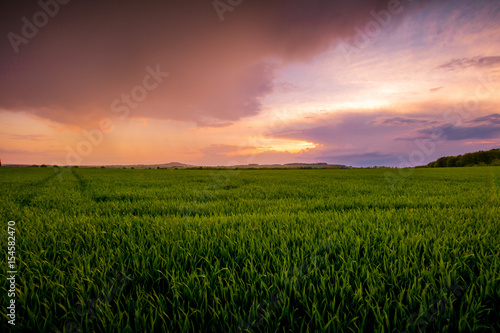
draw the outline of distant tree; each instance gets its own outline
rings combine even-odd
[[[39,166],[41,167],[48,167],[44,164],[43,164],[41,165]]]
[[[446,166],[449,167],[456,167],[457,161],[458,161],[458,157],[453,156],[449,156],[448,158],[447,156],[446,162]]]
[[[443,157],[439,158],[436,162],[436,166],[439,167],[446,167],[447,161],[447,157]]]

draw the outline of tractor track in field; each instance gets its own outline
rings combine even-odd
[[[71,171],[73,175],[76,179],[78,183],[78,187],[81,194],[81,195],[94,203],[102,201],[98,198],[101,196],[93,194],[91,190],[90,189],[89,182],[77,172],[75,172],[73,168]]]
[[[494,170],[491,170],[490,173],[490,179],[489,179],[491,190],[491,197],[492,201],[499,201],[500,199],[500,179],[497,174],[492,171]]]
[[[28,207],[39,194],[39,189],[41,188],[50,181],[55,178],[58,177],[61,182],[62,180],[62,176],[67,172],[71,173],[76,179],[78,183],[78,187],[83,196],[88,196],[88,182],[83,179],[78,173],[74,172],[73,167],[68,169],[64,169],[54,170],[54,173],[49,176],[37,181],[30,182],[26,187],[32,189],[30,193],[21,198],[17,199],[16,201],[21,208]],[[95,201],[93,197],[89,198],[93,201]]]
[[[61,172],[62,171],[58,170],[53,173],[53,174],[38,181],[31,182],[25,187],[32,189],[29,194],[25,196],[19,200],[17,200],[20,207],[23,208],[29,206],[30,206],[31,203],[36,197],[38,194],[37,188],[42,187],[51,180],[60,174]]]
[[[88,200],[94,203],[96,202],[96,198],[95,197],[90,190],[89,182],[80,174],[73,169],[71,169],[71,172],[76,179],[78,183],[78,189],[83,199],[84,197],[86,201],[87,200]]]
[[[88,184],[86,180],[82,179],[84,178],[76,172],[72,169],[71,168],[71,172],[78,182],[78,186],[83,195],[85,193],[86,193],[88,188]]]

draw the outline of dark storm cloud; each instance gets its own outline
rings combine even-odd
[[[457,126],[452,124],[446,123],[436,126],[429,127],[417,130],[415,133],[409,136],[395,138],[398,141],[413,141],[417,139],[432,139],[439,135],[444,140],[448,140],[455,141],[473,139],[485,139],[500,138],[500,114],[492,114],[485,116],[476,118],[466,122],[464,126]],[[433,122],[430,124],[434,124],[437,122]]]
[[[457,141],[457,140],[478,139],[485,139],[500,138],[500,124],[483,125],[473,126],[456,126],[449,124],[441,126],[432,128],[425,129],[418,131],[418,136],[411,139],[427,139],[431,138],[437,134],[435,133],[441,133],[441,137],[446,140]]]
[[[44,10],[38,2],[23,3],[11,1],[2,3],[0,24],[1,38],[0,78],[0,108],[15,111],[27,111],[58,122],[80,125],[96,122],[101,118],[112,116],[111,103],[142,83],[147,72],[146,67],[158,68],[170,75],[130,112],[130,116],[192,121],[204,126],[224,126],[243,117],[257,114],[262,108],[260,99],[273,91],[276,69],[290,62],[305,61],[326,50],[334,41],[351,38],[355,33],[354,26],[373,19],[371,12],[387,9],[389,0],[327,1],[320,0],[304,1],[245,1],[225,14],[222,23],[212,1],[114,1],[98,2],[70,1],[64,5],[51,0],[41,0],[53,15],[24,43],[17,45],[18,54],[7,36],[10,32],[22,37],[25,23],[43,19],[38,13]],[[403,7],[409,2],[401,1]]]

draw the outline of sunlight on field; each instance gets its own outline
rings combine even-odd
[[[500,167],[419,169],[392,190],[385,182],[384,169],[312,170],[142,170],[63,168],[1,168],[0,172],[1,200],[0,215],[4,221],[16,220],[19,273],[17,302],[19,327],[27,331],[49,332],[65,330],[137,332],[170,331],[174,332],[226,331],[321,331],[414,331],[426,327],[428,332],[447,330],[463,332],[498,329],[500,258],[499,200],[491,200],[495,190],[497,196]]]

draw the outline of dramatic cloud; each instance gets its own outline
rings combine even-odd
[[[466,123],[482,123],[478,125],[464,126],[458,126],[451,124],[446,124],[418,130],[417,135],[411,138],[405,138],[401,140],[430,139],[438,133],[445,140],[457,141],[458,140],[483,139],[500,138],[500,114],[492,114],[487,116],[476,118]]]
[[[43,0],[25,2],[5,1],[0,4],[0,125],[0,143],[2,162],[62,164],[69,160],[84,164],[153,164],[178,161],[194,165],[218,165],[258,163],[319,162],[354,165],[400,165],[400,157],[419,148],[415,140],[427,140],[437,130],[448,136],[426,159],[430,161],[444,155],[493,148],[499,145],[500,75],[500,2],[496,0],[399,0],[312,1],[291,0],[247,1],[209,0],[171,1],[110,1],[99,2]],[[103,118],[109,118],[107,129],[99,127]]]
[[[422,130],[418,132],[422,135],[420,138],[430,138],[438,132],[443,134],[441,136],[447,140],[456,140],[479,139],[487,139],[496,138],[500,137],[500,126],[488,126],[484,125],[472,127],[465,127],[449,125],[445,125],[437,128]]]
[[[417,142],[424,140],[439,141],[435,155],[427,156],[428,162],[439,155],[441,151],[446,152],[451,142],[475,139],[500,139],[500,115],[496,114],[475,118],[466,122],[467,126],[459,126],[449,123],[439,114],[426,114],[421,112],[418,119],[408,115],[407,117],[395,116],[396,111],[380,111],[368,113],[360,109],[357,113],[348,112],[336,113],[335,115],[325,116],[308,124],[298,122],[289,124],[278,131],[274,131],[274,136],[287,139],[311,141],[320,148],[303,155],[319,162],[323,162],[361,166],[388,165],[400,165],[399,157],[407,155],[411,151],[419,148]],[[420,108],[426,108],[425,104]]]
[[[355,33],[354,27],[374,19],[371,13],[386,10],[389,2],[397,6],[399,2],[395,0],[322,1],[276,0],[264,2],[246,1],[224,14],[222,23],[212,1],[173,2],[169,1],[111,1],[95,3],[73,1],[59,7],[56,14],[30,38],[19,44],[5,37],[1,42],[2,56],[0,60],[0,108],[30,112],[57,122],[80,125],[98,122],[100,118],[114,116],[112,104],[116,99],[122,100],[121,108],[129,98],[127,116],[192,121],[204,126],[226,126],[241,118],[255,115],[262,110],[261,99],[273,91],[275,72],[286,63],[307,60],[324,51],[336,40],[352,38]],[[0,28],[3,37],[11,32],[23,37],[24,16],[30,22],[42,9],[37,2],[3,4]],[[144,99],[140,87],[148,73],[147,66],[156,69],[157,63],[160,71],[170,73],[155,89],[147,90]],[[157,85],[151,79],[149,85]]]

